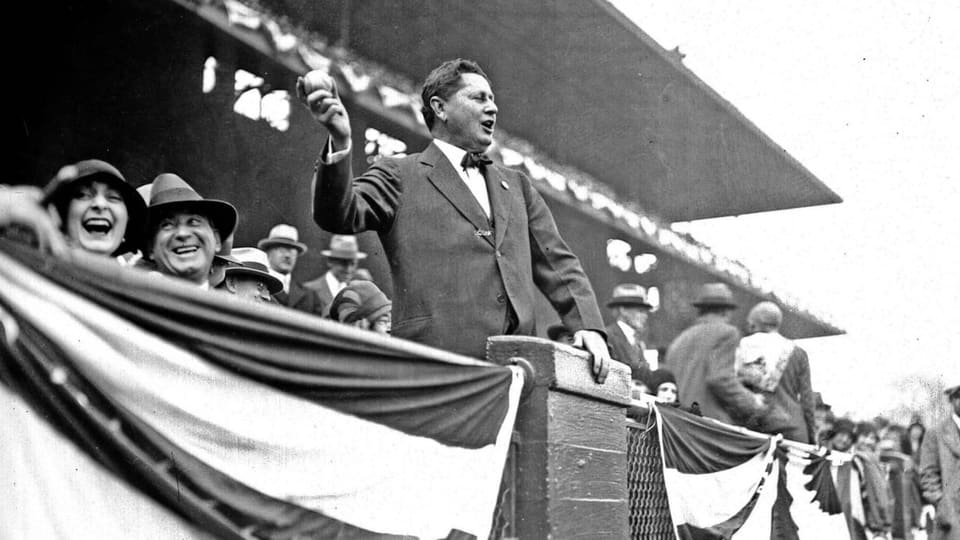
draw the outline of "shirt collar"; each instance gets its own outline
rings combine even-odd
[[[623,332],[625,336],[631,345],[636,345],[637,338],[636,337],[636,331],[631,327],[622,321],[618,320],[616,322]]]
[[[960,415],[959,417],[956,413],[952,413],[952,418],[955,424],[957,425],[958,429],[960,429]]]
[[[432,140],[439,150],[444,154],[454,167],[457,170],[462,170],[461,163],[467,152],[463,149],[439,139]]]
[[[342,288],[344,288],[345,284],[341,282],[335,277],[331,271],[328,271],[325,275],[327,285],[330,290],[332,295],[334,296],[339,293]]]

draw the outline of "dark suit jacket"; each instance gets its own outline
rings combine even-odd
[[[560,237],[550,211],[528,177],[518,171],[489,165],[485,174],[493,218],[491,223],[446,156],[432,143],[422,153],[400,158],[383,158],[351,183],[350,157],[332,165],[319,165],[315,180],[314,219],[323,229],[342,235],[376,229],[391,269],[394,287],[392,335],[478,358],[484,358],[486,337],[505,333],[509,325],[511,333],[533,335],[535,330],[534,311],[536,289],[542,291],[570,330],[593,329],[603,333],[603,323],[594,293],[579,261]],[[506,324],[512,306],[515,321]]]
[[[330,308],[334,295],[330,289],[324,274],[319,277],[303,284],[304,287],[312,291],[316,294],[319,307],[318,313],[325,318],[329,315]]]
[[[308,313],[323,316],[322,310],[323,306],[320,299],[315,291],[304,287],[304,285],[298,282],[291,280],[289,293],[282,291],[275,294],[274,297],[279,304]]]
[[[611,353],[612,358],[630,366],[633,379],[642,381],[646,381],[650,373],[649,365],[645,359],[642,352],[632,345],[631,345],[619,324],[616,321],[606,326],[607,340]],[[652,389],[655,393],[656,389]]]
[[[741,333],[732,325],[722,322],[701,319],[678,335],[670,345],[666,356],[667,366],[675,375],[682,404],[688,406],[694,402],[698,402],[703,416],[738,425],[751,425],[765,412],[758,405],[754,394],[747,389],[735,375],[735,355]]]

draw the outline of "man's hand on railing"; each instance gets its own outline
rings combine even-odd
[[[595,379],[598,384],[603,384],[609,372],[611,359],[608,347],[604,338],[600,333],[592,330],[580,330],[574,333],[574,346],[584,349],[591,354],[593,362],[592,369]]]

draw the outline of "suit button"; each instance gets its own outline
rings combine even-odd
[[[497,302],[501,304],[505,303],[506,299],[505,295],[501,293],[502,294],[498,294],[496,297]]]

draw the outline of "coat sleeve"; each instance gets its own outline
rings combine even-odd
[[[800,368],[798,376],[799,386],[799,401],[801,405],[803,414],[803,419],[807,429],[808,437],[808,443],[815,444],[815,398],[812,390],[811,377],[808,357],[805,351],[801,348],[797,347],[796,352],[799,362]]]
[[[707,362],[706,385],[723,407],[733,418],[747,422],[759,419],[763,410],[755,395],[746,388],[735,375],[735,355],[740,337],[739,332],[734,327],[724,328],[722,335],[718,336]]]
[[[331,164],[324,164],[329,145],[325,144],[314,174],[313,183],[313,219],[323,229],[336,234],[355,234],[369,230],[382,231],[389,229],[398,210],[401,188],[398,163],[394,159],[382,158],[361,176],[352,178],[351,154]]]
[[[592,286],[578,259],[561,237],[555,223],[553,216],[542,197],[532,185],[529,179],[523,176],[520,183],[523,187],[528,221],[533,281],[558,313],[564,325],[573,331],[588,329],[606,335],[603,321]]]
[[[932,429],[926,433],[920,448],[920,480],[923,498],[929,503],[936,505],[943,496],[942,471],[939,456],[939,429]]]

